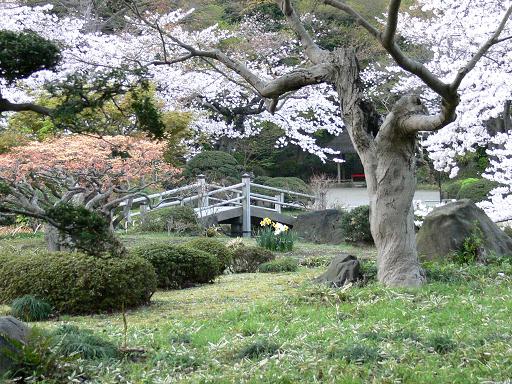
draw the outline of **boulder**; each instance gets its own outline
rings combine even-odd
[[[316,283],[326,284],[332,287],[341,287],[348,283],[355,282],[361,279],[360,264],[355,256],[347,254],[342,254],[335,257],[330,264],[326,272],[313,280]]]
[[[430,260],[443,259],[448,255],[461,249],[465,239],[472,235],[479,227],[483,243],[480,256],[484,259],[487,255],[504,256],[512,256],[512,239],[501,230],[484,212],[468,199],[464,199],[435,208],[430,214],[426,216],[422,226],[417,235],[417,245],[418,253],[423,260]]]
[[[344,239],[340,224],[341,218],[343,214],[341,211],[334,209],[329,209],[327,210],[317,211],[304,214],[298,216],[293,227],[294,232],[300,237],[307,241],[318,243],[323,243],[338,244],[342,243]]]
[[[13,353],[19,352],[18,348],[15,344],[17,343],[26,344],[29,334],[29,328],[22,322],[11,316],[0,317],[0,376],[5,374],[12,364],[12,359],[11,357]]]

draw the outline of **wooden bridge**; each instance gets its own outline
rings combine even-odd
[[[207,183],[204,175],[199,175],[195,183],[182,187],[130,200],[120,205],[125,223],[130,224],[136,216],[142,217],[151,211],[173,206],[180,206],[189,205],[193,206],[199,220],[206,226],[218,224],[231,224],[231,230],[233,234],[241,234],[245,237],[251,237],[251,224],[255,224],[266,217],[289,226],[293,227],[296,218],[282,213],[282,207],[307,209],[305,201],[314,200],[315,196],[268,186],[251,182],[250,175],[244,174],[240,183],[228,186],[223,186]],[[132,211],[138,207],[138,211]]]

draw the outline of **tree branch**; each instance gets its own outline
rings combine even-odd
[[[315,64],[321,63],[327,52],[319,47],[304,27],[293,7],[290,0],[280,0],[280,6],[283,13],[287,19],[289,23],[298,36],[301,42],[304,47],[307,57]]]
[[[456,92],[462,81],[469,72],[475,67],[478,62],[489,50],[492,46],[497,44],[508,39],[509,38],[501,39],[500,41],[499,37],[505,28],[508,21],[512,14],[512,4],[505,14],[500,23],[497,29],[491,37],[481,46],[477,52],[472,58],[466,65],[466,66],[460,69],[452,83],[450,85],[450,89],[455,92]]]
[[[393,0],[389,2],[388,11],[388,17],[387,22],[386,29],[384,33],[381,38],[382,45],[385,47],[391,46],[394,42],[397,27],[398,19],[398,14],[401,4],[401,0]]]
[[[0,113],[5,112],[15,112],[30,111],[35,112],[39,114],[50,116],[53,110],[37,104],[31,103],[13,103],[4,98],[0,95]]]
[[[369,32],[373,36],[380,41],[381,39],[381,32],[376,28],[367,20],[361,15],[351,7],[345,3],[339,0],[323,0],[323,4],[329,5],[342,11],[352,16],[356,21],[359,24]]]

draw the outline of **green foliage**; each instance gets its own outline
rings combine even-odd
[[[486,199],[490,191],[498,186],[498,183],[490,180],[484,179],[466,179],[462,181],[460,189],[457,194],[457,199],[469,199],[476,203]]]
[[[78,253],[50,253],[44,252],[35,254],[27,252],[15,254],[5,253],[0,256],[0,303],[10,303],[13,299],[25,295],[37,295],[46,301],[61,313],[80,314],[86,314],[109,311],[119,311],[123,302],[126,308],[148,304],[156,288],[156,275],[152,266],[146,261],[136,257],[110,257],[100,258]]]
[[[474,228],[470,235],[465,239],[461,247],[458,251],[453,254],[453,261],[459,264],[473,264],[481,258],[482,254],[483,239],[483,235],[482,231],[477,222],[474,223]]]
[[[198,249],[177,245],[156,243],[142,246],[133,250],[133,254],[142,257],[152,264],[158,276],[158,287],[164,289],[178,289],[211,282],[220,274],[219,263],[217,258],[211,254]]]
[[[211,254],[217,259],[219,267],[219,271],[222,272],[231,264],[232,255],[229,249],[220,241],[213,238],[205,237],[200,237],[185,243],[185,246],[203,251]]]
[[[138,126],[140,130],[148,134],[148,136],[154,139],[162,139],[166,130],[160,109],[156,106],[152,97],[146,94],[139,95],[136,91],[133,95],[133,101],[131,105],[138,123]]]
[[[262,264],[258,267],[258,271],[264,273],[271,273],[292,272],[296,272],[298,269],[298,262],[295,258],[291,257],[285,257],[283,258],[279,258]]]
[[[174,207],[168,207],[152,211],[148,213],[137,227],[138,231],[149,232],[172,232],[178,234],[196,232],[198,229],[197,217],[192,207],[188,206],[178,206]]]
[[[240,179],[241,175],[239,164],[235,158],[228,153],[220,151],[205,151],[200,153],[187,162],[184,172],[184,176],[188,178],[194,178],[201,174],[205,175],[208,181],[221,181],[229,178]]]
[[[345,360],[350,363],[355,363],[360,364],[377,361],[382,359],[377,348],[362,344],[356,344],[354,345],[347,346],[339,350],[331,351],[330,356],[333,357],[343,358]]]
[[[76,205],[69,203],[61,203],[48,209],[46,213],[49,219],[59,224],[58,228],[64,236],[69,236],[72,247],[94,256],[99,256],[106,252],[110,253],[114,256],[124,256],[125,249],[110,229],[109,222],[105,216],[98,212],[90,210],[81,205]]]
[[[309,268],[328,267],[330,264],[333,258],[328,256],[310,256],[312,257],[307,257],[301,260],[299,264],[302,266]]]
[[[482,147],[478,147],[475,152],[468,152],[461,156],[457,158],[457,162],[460,169],[458,173],[458,178],[481,178],[481,176],[485,171],[489,164],[489,160],[488,156],[486,152],[486,148]]]
[[[239,246],[232,250],[233,255],[231,264],[229,269],[234,273],[251,273],[256,272],[260,264],[271,261],[275,259],[275,255],[268,250],[260,247],[248,246]]]
[[[166,147],[163,156],[166,162],[172,165],[181,167],[185,165],[185,157],[188,151],[186,145],[182,144],[184,140],[192,138],[192,132],[189,127],[192,117],[191,113],[183,112],[169,111],[164,113],[162,117],[165,127],[166,135],[165,133]]]
[[[54,68],[58,63],[60,59],[60,51],[57,45],[33,32],[15,32],[0,30],[0,77],[4,78],[9,84],[13,84],[16,80],[26,78],[37,71],[45,69],[50,70]]]
[[[261,247],[265,248],[272,251],[285,252],[292,251],[296,235],[290,230],[286,230],[276,234],[276,231],[270,226],[265,226],[258,231],[258,236],[256,239],[257,244]]]
[[[442,185],[443,198],[450,199],[456,199],[461,187],[463,180],[456,180],[448,182],[447,182]]]
[[[91,330],[85,329],[81,329],[73,325],[63,325],[55,329],[51,334],[52,342],[55,346],[58,354],[68,356],[76,354],[78,355],[83,359],[92,360],[114,358],[118,357],[119,353],[117,347],[112,343],[94,334]]]
[[[250,342],[247,344],[239,351],[238,356],[240,358],[255,359],[264,357],[268,357],[272,356],[279,351],[280,348],[278,344],[270,340],[261,338]]]
[[[37,321],[41,321],[49,319],[52,313],[52,308],[50,304],[32,295],[27,295],[14,299],[11,305],[11,314],[16,317],[23,321],[28,322]]]
[[[441,354],[445,354],[451,352],[456,349],[457,346],[450,336],[439,334],[435,334],[430,337],[427,342],[430,348],[437,353]]]
[[[84,377],[75,364],[78,356],[62,355],[55,350],[55,345],[50,335],[46,332],[37,328],[33,327],[30,333],[28,341],[26,345],[14,343],[17,349],[22,352],[13,354],[13,366],[7,374],[3,376],[0,373],[0,381],[3,383],[2,379],[13,379],[5,383],[23,382],[24,383],[40,383],[63,384],[69,383],[70,379],[81,381]]]
[[[347,242],[362,243],[373,244],[373,238],[370,230],[369,211],[369,206],[360,206],[353,209],[342,216],[340,224],[343,232],[345,235],[345,239]]]

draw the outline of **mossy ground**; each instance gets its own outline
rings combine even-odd
[[[354,286],[338,291],[312,286],[308,280],[322,272],[323,268],[309,269],[302,267],[295,273],[223,275],[212,284],[189,289],[156,292],[150,306],[128,312],[128,346],[147,349],[144,358],[80,363],[89,374],[91,383],[233,383],[476,383],[507,382],[512,376],[512,264],[506,263],[483,266],[463,266],[447,263],[426,265],[430,282],[419,289],[389,289],[372,282],[363,287]],[[120,313],[66,318],[38,323],[42,328],[53,328],[65,323],[92,329],[99,335],[120,345],[123,341],[123,322]],[[374,249],[298,243],[291,255],[296,257],[333,256],[343,250],[371,260],[374,255]],[[190,238],[170,238],[165,235],[130,235],[123,238],[129,247],[152,241],[186,241]],[[36,249],[42,245],[42,238],[0,240],[0,247]],[[0,313],[7,312],[9,307],[0,307]]]

